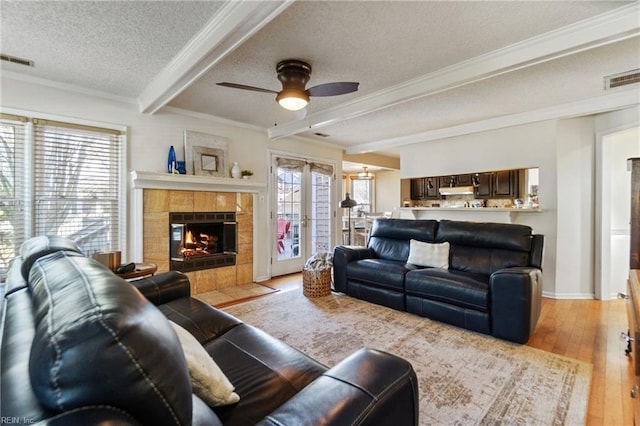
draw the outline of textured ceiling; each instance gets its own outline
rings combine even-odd
[[[223,29],[231,20],[230,15],[216,22],[216,14],[228,13],[231,3],[208,1],[0,1],[0,52],[35,61],[34,69],[2,62],[0,71],[14,78],[34,77],[51,82],[140,101],[149,88],[164,82],[168,96],[158,104],[248,124],[270,132],[347,106],[421,76],[438,74],[440,70],[504,49],[516,43],[551,32],[637,2],[623,1],[300,1],[282,4],[281,8],[254,24],[248,11],[245,20],[254,29]],[[472,122],[591,98],[604,94],[602,76],[640,67],[639,21],[634,34],[622,36],[601,47],[576,48],[570,55],[543,62],[533,61],[509,72],[433,93],[418,93],[400,102],[378,105],[344,120],[337,111],[327,123],[312,128],[301,124],[295,133],[352,148]],[[314,98],[305,111],[294,113],[285,111],[274,102],[275,95],[220,87],[214,83],[226,81],[280,90],[275,71],[276,62],[290,57],[309,61],[314,69],[308,87],[334,81],[359,81],[359,92],[329,98]],[[221,39],[238,41],[203,67],[197,78],[181,86],[162,79],[163,72],[171,74],[194,49],[190,42],[201,40],[212,22]],[[282,3],[271,1],[258,5],[275,9]],[[393,143],[382,152],[393,153]],[[317,137],[316,132],[330,135],[326,138]],[[201,64],[209,60],[203,52]]]
[[[615,4],[603,2],[442,2],[326,2],[305,1],[295,3],[248,41],[238,48],[196,83],[171,102],[172,106],[192,110],[205,110],[216,115],[265,127],[294,119],[295,115],[283,111],[274,103],[274,95],[247,92],[216,86],[216,82],[227,81],[279,90],[275,67],[278,61],[287,58],[298,58],[310,62],[314,70],[309,85],[338,81],[360,81],[359,92],[338,97],[313,99],[308,108],[309,112],[318,111],[370,92],[425,74],[611,9]]]
[[[361,144],[371,142],[368,135],[375,134],[377,140],[399,137],[491,118],[511,114],[522,113],[527,111],[594,97],[604,94],[603,76],[638,68],[640,64],[640,38],[635,38],[583,52],[547,63],[526,68],[472,84],[377,111],[367,115],[322,128],[321,132],[330,136],[324,140],[332,140],[337,134],[345,145]],[[304,134],[312,135],[313,131]]]
[[[221,3],[201,1],[0,1],[0,48],[2,53],[32,60],[36,63],[33,69],[2,63],[2,69],[19,72],[26,75],[96,90],[115,95],[136,98],[153,77],[167,64],[220,7]]]

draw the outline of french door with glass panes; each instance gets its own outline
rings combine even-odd
[[[272,275],[276,276],[301,271],[307,259],[318,252],[327,252],[332,250],[334,206],[333,197],[334,167],[330,164],[280,156],[274,156],[272,165],[274,190],[272,233]]]

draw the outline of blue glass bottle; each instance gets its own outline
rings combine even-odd
[[[176,156],[174,147],[173,144],[170,148],[168,156],[168,173],[177,173],[176,162]]]

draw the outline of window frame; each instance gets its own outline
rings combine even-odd
[[[363,210],[364,213],[371,213],[375,212],[375,175],[370,178],[361,178],[356,175],[349,175],[349,186],[351,197],[352,199],[356,200],[354,185],[355,181],[363,181],[369,183],[369,196],[368,203],[363,204],[369,206],[369,210]],[[360,203],[354,208],[357,212],[359,206],[364,205]]]
[[[115,167],[114,177],[117,187],[117,243],[120,247],[105,247],[105,249],[122,251],[122,259],[127,259],[128,249],[127,231],[128,227],[128,195],[127,162],[126,156],[128,141],[128,127],[101,122],[85,120],[10,108],[3,108],[2,114],[22,117],[26,117],[25,132],[24,161],[22,162],[24,181],[22,199],[25,211],[24,228],[24,241],[36,235],[36,211],[34,202],[36,189],[35,174],[35,154],[36,134],[34,120],[42,120],[56,122],[67,125],[72,133],[74,127],[89,128],[99,131],[119,133],[119,148],[115,149],[114,158],[118,163]],[[0,272],[0,281],[4,280],[4,274]]]

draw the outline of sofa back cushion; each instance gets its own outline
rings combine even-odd
[[[35,332],[29,358],[31,386],[43,405],[54,411],[65,411],[86,406],[105,405],[119,408],[131,414],[140,421],[151,424],[190,424],[192,413],[192,394],[190,380],[183,352],[172,328],[162,313],[128,283],[115,275],[104,266],[73,251],[59,251],[52,253],[45,249],[44,256],[38,257],[31,251],[26,254],[32,261],[28,282],[32,297]]]
[[[437,232],[436,242],[447,242],[451,243],[449,268],[464,271],[489,275],[499,269],[508,267],[525,266],[529,265],[532,236],[532,231],[529,226],[512,224],[469,222],[441,220]]]
[[[378,258],[406,262],[408,258],[410,250],[410,240],[415,240],[425,242],[434,242],[438,225],[436,220],[383,219],[382,219],[376,219],[371,229],[368,248],[372,250]]]

